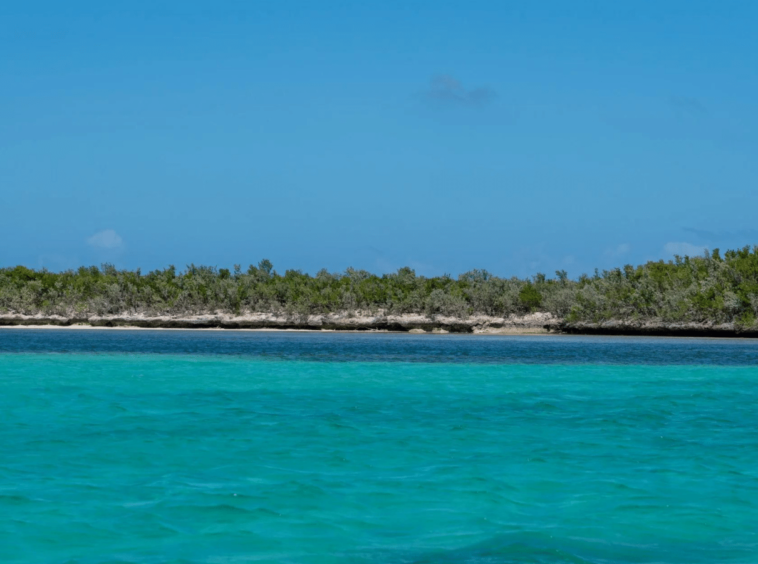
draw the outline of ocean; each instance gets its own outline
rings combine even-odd
[[[1,329],[0,338],[0,563],[246,563],[758,563],[758,342],[746,340],[311,333],[270,332]]]

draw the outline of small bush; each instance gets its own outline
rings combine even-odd
[[[532,282],[526,282],[519,292],[519,299],[522,306],[529,311],[534,311],[538,309],[542,302],[542,295]]]

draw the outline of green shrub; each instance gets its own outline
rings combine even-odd
[[[530,281],[523,285],[523,286],[519,292],[519,299],[522,305],[526,310],[533,311],[537,310],[540,306],[542,302],[542,295],[538,289]]]

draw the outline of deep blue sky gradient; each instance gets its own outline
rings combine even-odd
[[[428,275],[485,268],[503,277],[566,269],[571,274],[670,256],[675,252],[758,244],[758,3],[746,1],[589,2],[415,1],[142,2],[115,3],[74,1],[2,2],[0,11],[0,266],[23,264],[55,270],[108,261],[122,267],[150,269],[175,264],[244,265],[269,257],[280,272],[288,268],[340,271],[350,266],[385,273],[407,264]]]

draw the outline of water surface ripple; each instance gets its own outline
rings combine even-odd
[[[209,563],[230,562],[354,563],[511,562],[562,563],[758,563],[758,390],[757,343],[746,341],[597,338],[509,338],[442,336],[0,330],[0,561],[10,563]]]

